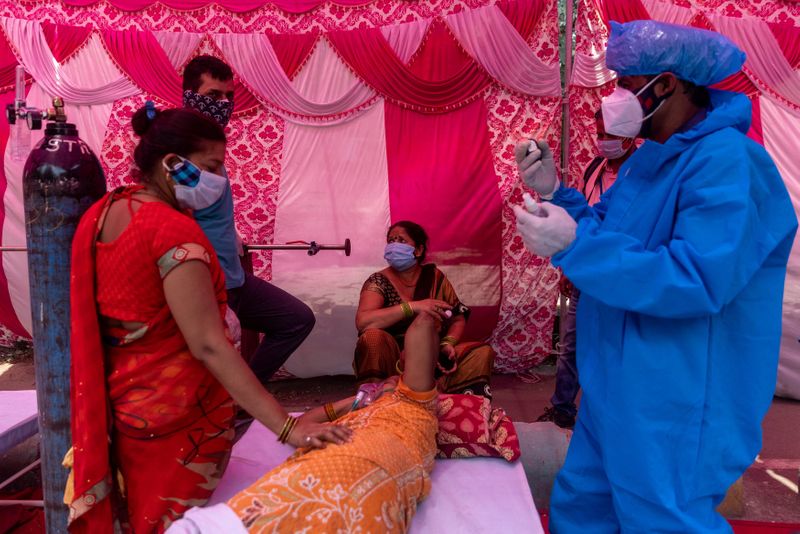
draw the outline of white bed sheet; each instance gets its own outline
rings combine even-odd
[[[0,391],[0,455],[6,452],[38,432],[38,414],[36,390],[22,390],[20,391]]]
[[[420,504],[410,530],[412,534],[434,533],[483,534],[503,531],[535,534],[544,533],[521,462],[510,463],[498,458],[473,458],[453,460],[437,460],[432,476],[432,490],[428,498]],[[256,421],[233,449],[231,460],[218,487],[210,500],[209,505],[225,502],[237,492],[251,484],[290,455],[294,448],[277,442],[274,434]]]

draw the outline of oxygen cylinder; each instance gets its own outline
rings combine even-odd
[[[24,167],[23,186],[25,211],[35,368],[41,442],[42,474],[47,532],[66,532],[67,508],[62,504],[67,472],[60,463],[71,444],[70,419],[70,266],[72,240],[81,215],[106,192],[106,182],[99,160],[79,137],[76,125],[65,122],[66,118],[60,110],[55,121],[47,124],[44,137],[31,152]]]

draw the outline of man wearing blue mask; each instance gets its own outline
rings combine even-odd
[[[617,88],[602,104],[606,132],[623,137],[641,136],[647,140],[622,167],[616,183],[593,208],[578,191],[559,186],[549,148],[543,143],[517,147],[518,166],[526,183],[551,202],[516,209],[518,229],[531,251],[551,258],[582,293],[578,313],[577,358],[583,392],[578,418],[564,467],[556,479],[551,502],[551,531],[557,534],[622,532],[731,532],[730,526],[715,510],[728,488],[754,460],[761,446],[761,421],[770,405],[775,383],[780,340],[782,299],[787,260],[798,224],[787,191],[774,164],[763,148],[746,137],[752,111],[745,95],[705,89],[741,69],[745,54],[718,33],[650,21],[635,21],[624,24],[611,23],[606,64],[619,75]]]
[[[233,199],[231,189],[224,166],[219,168],[204,170],[197,180],[192,179],[181,182],[174,173],[177,187],[193,204],[186,206],[193,209],[194,217],[209,239],[215,250],[225,274],[229,308],[237,315],[242,327],[262,333],[264,337],[250,360],[249,365],[262,383],[266,383],[310,333],[315,323],[314,315],[310,308],[292,295],[244,270],[239,259],[243,249],[235,227]],[[226,63],[212,56],[200,55],[188,63],[183,74],[184,107],[195,109],[213,119],[223,127],[227,125],[233,110],[234,83],[232,70]],[[190,165],[185,162],[175,162],[177,172]]]

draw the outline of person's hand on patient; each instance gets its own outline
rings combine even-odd
[[[552,195],[557,187],[558,183],[554,158],[551,149],[545,141],[524,140],[515,145],[515,158],[523,182],[542,196],[546,197]]]
[[[439,320],[444,320],[450,317],[445,313],[453,308],[452,306],[446,302],[438,299],[423,299],[425,300],[414,301],[411,303],[412,309],[415,313],[426,313]]]
[[[522,236],[525,246],[536,255],[544,257],[550,257],[567,248],[575,239],[577,224],[567,211],[559,206],[549,203],[535,203],[528,196],[525,200],[526,208],[515,206],[514,210],[517,221],[517,231]]]
[[[454,361],[456,358],[456,353],[455,349],[453,345],[448,343],[443,343],[445,344],[440,345],[440,353],[447,357],[449,360]]]
[[[344,444],[349,441],[352,435],[352,430],[344,426],[318,423],[303,415],[298,418],[296,425],[287,439],[287,443],[295,447],[325,448],[326,443]]]

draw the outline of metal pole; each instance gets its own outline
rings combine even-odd
[[[72,239],[81,216],[105,191],[105,181],[100,163],[86,144],[78,138],[74,124],[49,123],[43,140],[32,151],[25,166],[23,179],[35,372],[41,445],[42,475],[46,529],[48,533],[62,533],[67,531],[67,508],[62,501],[68,471],[60,464],[71,445],[70,412],[70,272]],[[85,313],[95,313],[95,310],[81,310]]]
[[[562,180],[565,185],[569,185],[569,159],[570,137],[570,117],[569,98],[572,69],[573,45],[573,0],[566,0],[566,6],[565,67],[565,79],[562,97],[563,114],[562,149]]]
[[[343,250],[346,256],[350,256],[351,252],[351,243],[348,237],[342,245],[317,244],[314,240],[309,243],[295,244],[290,242],[290,244],[253,245],[243,245],[244,251],[271,250],[307,250],[309,255],[315,255],[321,250]]]

